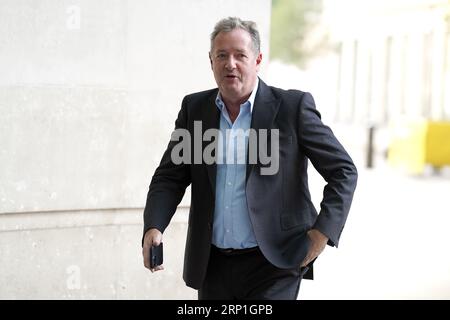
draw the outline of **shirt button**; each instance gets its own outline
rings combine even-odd
[[[228,182],[228,185],[232,185],[232,183],[230,182]]]
[[[225,231],[228,233],[231,231],[228,229]]]
[[[228,209],[229,207],[230,206],[225,206],[225,209]]]

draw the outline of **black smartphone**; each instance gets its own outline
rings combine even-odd
[[[159,246],[151,246],[150,249],[150,266],[151,268],[155,268],[155,267],[163,264],[163,243],[161,242]]]

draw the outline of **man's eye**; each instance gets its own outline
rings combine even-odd
[[[217,58],[222,59],[226,57],[225,54],[219,54],[218,53]]]

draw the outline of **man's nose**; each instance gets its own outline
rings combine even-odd
[[[236,61],[233,56],[229,55],[231,56],[227,59],[225,66],[226,69],[228,70],[232,70],[236,68]]]

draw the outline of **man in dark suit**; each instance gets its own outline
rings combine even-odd
[[[228,18],[218,22],[211,36],[210,62],[218,88],[189,95],[183,99],[181,110],[175,123],[175,131],[150,184],[144,216],[143,256],[145,266],[153,271],[163,270],[162,266],[150,268],[148,248],[152,245],[158,245],[188,185],[192,185],[183,277],[187,285],[198,290],[199,299],[297,299],[301,278],[312,278],[312,264],[327,244],[337,247],[350,207],[357,180],[357,171],[350,157],[327,126],[322,123],[313,99],[309,93],[293,90],[287,91],[268,86],[257,76],[262,59],[259,35],[254,22]],[[308,188],[307,167],[308,158],[327,182],[324,190],[320,213],[313,206]],[[209,153],[215,161],[206,159]]]

